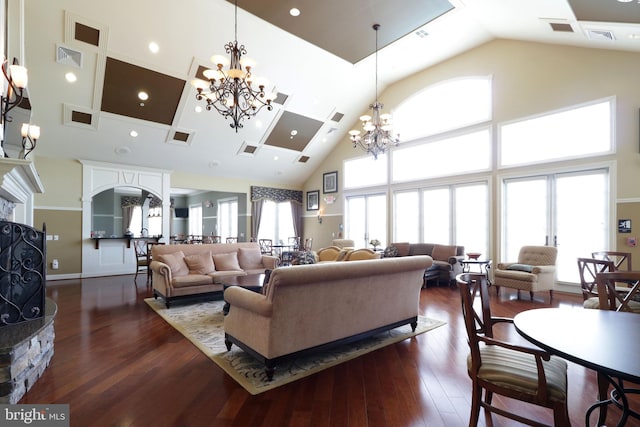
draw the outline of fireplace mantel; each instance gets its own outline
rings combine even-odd
[[[16,203],[27,203],[35,193],[44,193],[44,188],[35,167],[33,161],[29,160],[6,158],[0,158],[0,175],[1,179],[0,188],[0,197]]]

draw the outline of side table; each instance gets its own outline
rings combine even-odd
[[[490,286],[492,285],[490,273],[492,262],[492,260],[465,259],[465,260],[460,261],[462,268],[463,273],[467,273],[471,272],[471,266],[478,266],[477,268],[478,272],[486,275],[488,285]]]

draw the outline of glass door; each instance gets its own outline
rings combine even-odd
[[[384,248],[387,244],[387,238],[386,234],[387,224],[387,198],[385,194],[374,194],[349,197],[346,200],[346,238],[354,240],[356,248],[370,247],[369,242],[372,238],[379,240],[381,245],[379,247]]]
[[[503,236],[502,261],[516,261],[521,246],[530,245],[549,245],[558,247],[557,270],[557,281],[572,283],[579,283],[579,279],[576,261],[577,257],[589,257],[592,251],[608,248],[609,234],[609,174],[607,169],[551,174],[542,176],[503,180],[504,210],[502,232]]]

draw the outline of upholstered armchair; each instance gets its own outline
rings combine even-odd
[[[498,294],[501,286],[517,289],[519,299],[521,290],[529,291],[532,301],[534,292],[544,291],[548,291],[552,300],[555,280],[557,252],[557,248],[549,246],[523,246],[520,250],[517,262],[499,262],[494,270],[494,284]]]
[[[368,259],[380,259],[380,254],[370,249],[366,248],[356,249],[357,250],[350,251],[345,255],[344,260],[345,261],[367,260]]]

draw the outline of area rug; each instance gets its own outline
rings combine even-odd
[[[145,302],[157,313],[189,340],[251,394],[255,395],[305,377],[383,347],[426,332],[446,323],[419,315],[417,331],[412,332],[410,325],[405,325],[350,344],[337,347],[289,362],[277,366],[272,381],[267,381],[264,366],[235,345],[228,352],[224,343],[223,312],[222,314],[223,301],[214,301],[183,305],[175,305],[168,309],[160,299],[146,298]]]

